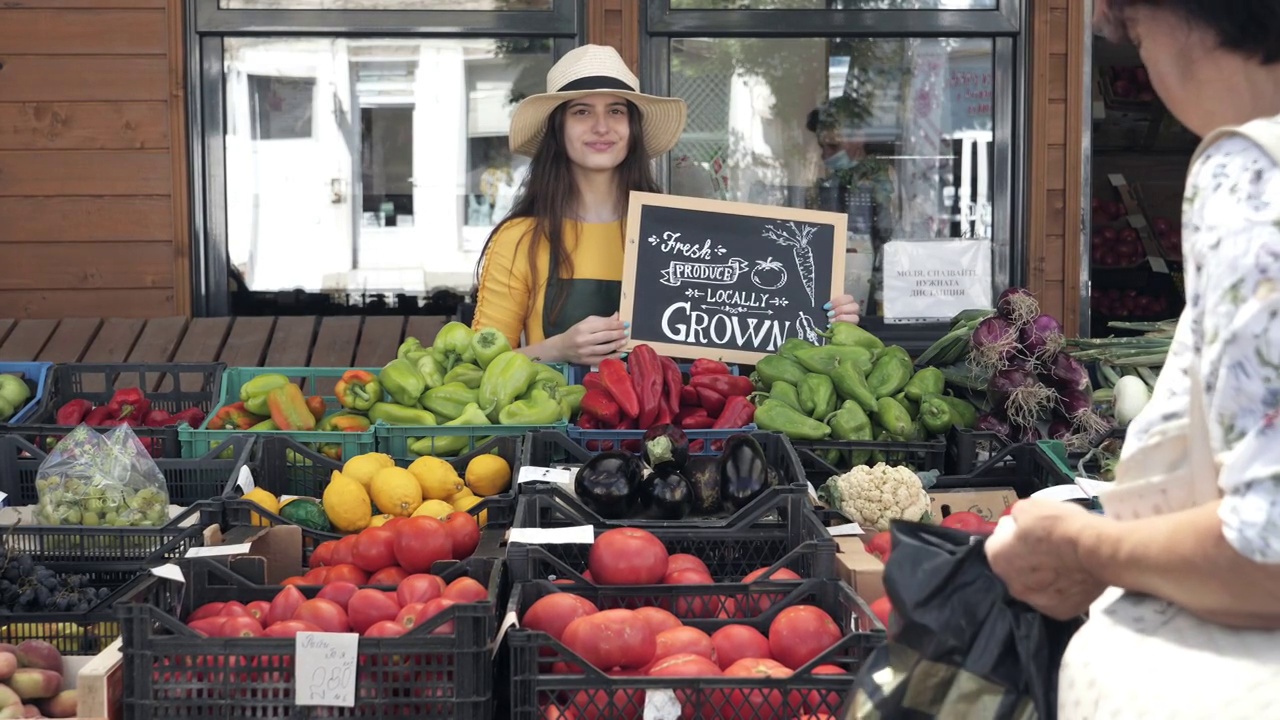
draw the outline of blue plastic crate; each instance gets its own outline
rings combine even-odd
[[[568,365],[568,377],[570,384],[582,384],[586,374],[593,369],[589,367],[580,365]],[[690,370],[692,362],[682,362],[676,361],[682,373],[687,376]],[[740,371],[738,365],[726,363],[731,375],[739,375]]]
[[[20,408],[4,423],[9,424],[19,424],[31,420],[42,408],[46,400],[49,383],[49,376],[55,364],[44,362],[0,362],[0,374],[9,374],[16,375],[25,381],[32,391],[32,395],[28,402]]]

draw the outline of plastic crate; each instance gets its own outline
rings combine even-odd
[[[290,495],[320,499],[335,469],[340,471],[343,464],[319,454],[288,437],[272,436],[259,439],[257,454],[252,466],[255,485],[277,496]],[[268,512],[251,502],[240,499],[243,493],[234,480],[223,489],[222,527],[226,528],[252,525],[256,515],[267,527],[289,523],[277,514]],[[469,511],[472,515],[487,514],[481,545],[487,547],[498,542],[491,536],[511,526],[515,510],[514,493],[508,492],[485,499]],[[499,437],[482,444],[469,454],[449,460],[461,476],[472,458],[484,454],[499,454],[512,466],[513,479],[519,471],[523,439],[518,437]],[[316,546],[325,541],[341,539],[342,534],[302,528],[304,560],[308,558]]]
[[[945,472],[950,475],[962,475],[970,473],[1010,444],[1009,442],[994,432],[953,428],[947,435],[946,441],[947,445]]]
[[[828,480],[831,476],[845,473],[852,467],[850,453],[864,449],[873,453],[867,463],[873,465],[880,461],[895,466],[908,466],[919,472],[935,470],[941,472],[945,467],[948,443],[944,440],[930,441],[898,442],[868,441],[791,441],[809,480],[815,487]],[[826,456],[830,453],[840,453],[834,461]]]
[[[508,610],[519,616],[536,600],[553,593],[570,593],[585,597],[602,608],[652,605],[670,608],[689,625],[710,634],[729,623],[746,624],[766,634],[774,618],[785,608],[802,603],[818,606],[837,622],[844,637],[787,678],[681,678],[614,677],[592,666],[545,632],[512,627],[505,640],[507,663],[510,683],[512,720],[538,720],[551,716],[645,718],[645,691],[671,690],[683,707],[682,717],[758,718],[840,717],[840,710],[852,693],[855,678],[872,651],[885,641],[885,633],[866,605],[844,582],[825,580],[808,580],[801,583],[764,583],[715,586],[717,593],[733,599],[732,607],[748,617],[729,619],[699,619],[707,605],[706,586],[663,586],[642,589],[556,586],[546,582],[521,583],[514,588]],[[752,691],[768,692],[766,709],[756,709],[744,704]],[[583,668],[579,673],[551,674],[550,667],[557,661]],[[846,674],[814,674],[813,669],[827,663],[843,668]],[[700,706],[700,713],[689,706]]]
[[[584,447],[596,451],[623,449],[638,453],[646,430],[587,430],[571,424],[565,432],[569,438]],[[718,451],[724,440],[736,434],[757,432],[758,428],[754,423],[738,428],[695,430],[684,430],[690,441],[691,454],[713,454]]]
[[[117,603],[139,591],[147,581],[149,574],[139,566],[127,570],[107,569],[84,563],[74,566],[55,567],[52,563],[46,566],[59,572],[84,576],[87,586],[108,589],[112,592],[84,612],[51,611],[39,612],[12,612],[0,613],[0,643],[16,645],[27,639],[40,639],[52,643],[63,655],[97,655],[120,636],[120,625],[113,608]],[[45,564],[44,557],[32,555],[36,565]]]
[[[592,371],[591,367],[579,365],[567,365],[568,373],[567,378],[571,384],[581,384],[587,373]],[[688,375],[693,362],[687,362],[677,361],[677,364],[686,381],[688,380]],[[735,364],[726,363],[729,369],[730,374],[739,376],[740,372],[739,366]]]
[[[670,554],[689,553],[704,561],[716,582],[733,582],[760,568],[788,568],[807,578],[835,578],[835,542],[818,520],[805,488],[779,488],[774,501],[758,501],[740,511],[724,524],[669,526],[628,522],[619,524],[641,526],[663,541]],[[515,582],[562,578],[583,582],[590,546],[578,544],[531,545],[513,542],[506,545],[507,562]],[[563,502],[565,493],[549,486],[533,486],[518,496],[514,527],[569,527],[590,524],[577,508]],[[612,528],[606,526],[593,526],[596,536]]]
[[[295,639],[239,638],[204,638],[187,628],[181,619],[203,603],[271,601],[282,588],[255,584],[221,564],[204,558],[182,564],[186,585],[156,577],[115,609],[120,617],[125,681],[123,691],[124,716],[132,720],[191,718],[278,718],[401,717],[468,720],[488,720],[494,716],[492,659],[500,608],[504,608],[502,563],[479,560],[458,562],[440,575],[448,582],[466,575],[489,587],[489,598],[482,602],[455,605],[400,638],[360,638],[356,707],[319,709],[294,705],[295,679],[292,669],[296,648]],[[313,597],[320,587],[298,587],[305,596]],[[451,634],[434,634],[447,623],[454,623]]]
[[[1049,487],[1074,483],[1074,475],[1061,469],[1050,454],[1037,444],[1016,444],[1005,447],[970,473],[962,475],[945,475],[938,477],[930,490],[945,490],[999,487],[1011,487],[1021,499]]]
[[[18,376],[28,387],[31,393],[30,399],[23,405],[15,410],[14,414],[0,424],[20,424],[30,420],[43,409],[47,401],[46,394],[48,390],[50,373],[54,365],[50,363],[24,362],[0,362],[0,374],[9,374]]]
[[[49,450],[74,427],[56,424],[56,413],[66,402],[82,398],[98,405],[108,402],[116,389],[134,387],[142,388],[153,408],[173,413],[194,406],[210,415],[218,400],[224,363],[119,363],[115,364],[56,364],[49,373],[48,389],[43,405],[21,425],[9,425],[4,428],[4,434],[19,435],[37,447]],[[175,458],[183,456],[178,437],[179,430],[176,425],[162,428],[135,427],[134,432],[155,458]]]
[[[1096,454],[1075,452],[1069,452],[1063,442],[1054,440],[1042,440],[1037,443],[1046,456],[1051,460],[1061,473],[1071,477],[1083,475],[1091,478],[1098,479],[1102,471],[1101,463]],[[1115,441],[1122,445],[1126,436],[1126,428],[1114,428],[1099,445],[1111,441]]]

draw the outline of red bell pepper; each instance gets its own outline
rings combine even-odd
[[[247,411],[242,401],[221,407],[209,423],[208,429],[215,430],[246,430],[259,422],[258,418]]]
[[[625,366],[621,361],[615,358],[607,358],[599,364],[600,377],[608,393],[618,405],[624,415],[633,418],[640,417],[640,402]]]
[[[725,396],[713,390],[707,388],[699,387],[695,389],[699,396],[700,405],[707,410],[708,414],[714,417],[718,417],[723,410],[726,400]],[[713,377],[711,376],[701,376],[704,377]]]
[[[143,424],[148,427],[164,427],[171,424],[174,424],[173,415],[164,410],[152,408],[146,415]]]
[[[685,430],[700,430],[711,429],[715,423],[714,419],[707,415],[700,415],[687,417],[681,424],[681,428]]]
[[[323,419],[326,414],[326,404],[323,397],[317,395],[306,398],[306,405],[317,422]]]
[[[584,376],[582,384],[587,390],[596,389],[604,392],[608,392],[598,371],[591,371]]]
[[[749,378],[740,376],[726,375],[704,375],[691,377],[690,386],[700,389],[709,389],[726,398],[736,396],[746,397],[754,393],[755,389]]]
[[[702,417],[710,417],[705,409],[700,407],[684,408],[673,418],[673,422],[679,426],[684,427],[683,423],[689,418]]]
[[[755,407],[746,397],[735,396],[728,399],[723,410],[713,425],[711,429],[720,429],[739,428],[750,424],[753,419]]]
[[[662,365],[665,397],[666,404],[670,415],[678,414],[681,404],[681,393],[684,386],[682,374],[676,361],[670,357],[663,356],[659,359]]]
[[[584,395],[580,405],[581,415],[590,417],[597,422],[598,426],[610,428],[618,424],[621,419],[621,410],[618,405],[608,393],[600,390],[590,389]]]
[[[203,422],[206,416],[205,412],[199,408],[194,406],[185,409],[173,415],[174,424],[180,424],[184,422],[192,428],[198,428]]]
[[[112,410],[106,406],[99,406],[87,413],[82,422],[92,427],[101,427],[105,422],[113,417]]]
[[[146,399],[141,389],[136,387],[117,390],[106,405],[114,417],[122,419],[132,417],[138,419],[144,418],[150,408],[150,401]]]
[[[660,359],[651,346],[644,344],[636,346],[629,355],[628,368],[633,388],[639,404],[639,411],[636,415],[640,429],[646,429],[652,426],[658,414],[659,407],[665,402],[663,395],[664,375]]]
[[[700,399],[696,388],[685,386],[680,389],[680,400],[679,404],[681,408],[692,407],[700,407]]]
[[[669,424],[672,422],[673,414],[664,399],[658,403],[658,412],[652,423],[651,427]]]
[[[730,369],[725,363],[705,358],[699,358],[692,363],[690,370],[690,376],[695,377],[705,375],[730,375]]]
[[[690,454],[695,455],[704,453],[705,447],[705,441],[702,439],[695,439],[690,442],[689,449]]]
[[[83,399],[75,399],[68,402],[57,410],[55,422],[59,425],[74,426],[80,424],[89,412],[93,410],[93,405],[89,400]]]

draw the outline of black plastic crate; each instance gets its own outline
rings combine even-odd
[[[946,441],[947,445],[945,472],[950,475],[962,475],[970,473],[993,457],[1011,443],[994,432],[965,429],[952,429],[947,435]]]
[[[1038,444],[1017,444],[1005,447],[972,472],[964,475],[945,475],[938,477],[930,490],[945,490],[1008,487],[1012,488],[1020,499],[1049,487],[1074,483],[1074,477],[1064,472]]]
[[[158,468],[165,478],[170,504],[183,507],[222,496],[229,482],[233,484],[241,468],[250,462],[254,449],[254,440],[251,435],[235,436],[214,448],[202,458],[184,459],[175,457],[153,458]],[[35,484],[40,465],[52,450],[43,450],[18,433],[0,435],[0,492],[7,493],[6,503],[11,506],[35,505],[39,499]]]
[[[272,600],[282,587],[256,584],[221,564],[205,558],[182,562],[186,585],[158,577],[150,578],[140,591],[117,606],[123,637],[124,679],[124,715],[132,720],[167,718],[243,718],[398,717],[488,720],[493,717],[493,657],[499,611],[505,607],[503,567],[498,561],[474,559],[453,564],[440,575],[448,582],[467,575],[489,587],[489,598],[483,602],[455,605],[399,638],[361,638],[355,707],[318,709],[293,705],[295,639],[249,639],[201,638],[180,620],[202,604],[212,602]],[[304,596],[313,597],[321,588],[298,586]],[[434,634],[451,621],[454,625],[451,633]]]
[[[811,580],[800,583],[762,583],[717,587],[742,601],[736,607],[758,609],[768,601],[767,610],[742,612],[749,617],[730,619],[685,619],[685,623],[710,634],[727,624],[741,622],[767,634],[771,622],[784,608],[798,604],[813,604],[828,613],[839,625],[845,637],[789,677],[761,679],[737,677],[719,678],[683,678],[613,677],[593,667],[546,633],[514,627],[506,636],[504,657],[509,665],[512,720],[536,720],[553,716],[578,717],[642,718],[646,691],[671,690],[684,707],[683,717],[714,717],[729,720],[754,720],[758,718],[795,718],[812,715],[836,717],[852,692],[857,673],[875,648],[884,642],[885,634],[865,603],[840,581]],[[569,592],[586,597],[602,607],[666,606],[681,614],[681,608],[697,608],[706,586],[667,586],[643,589],[641,597],[626,588],[568,588],[543,582],[517,584],[508,608],[519,616],[536,600],[551,593]],[[580,674],[551,674],[550,668],[558,661],[584,668]],[[814,674],[813,669],[826,663],[846,670],[846,674]],[[754,709],[744,701],[754,691],[763,695],[764,708]]]
[[[644,526],[664,543],[670,554],[687,553],[702,559],[717,582],[733,582],[762,567],[788,568],[807,578],[834,578],[835,542],[818,520],[804,487],[780,488],[773,501],[755,502],[723,524],[670,527]],[[516,542],[506,545],[506,558],[515,582],[562,578],[585,582],[581,575],[586,569],[590,546],[577,544],[531,545]],[[519,496],[514,527],[569,527],[589,524],[570,505],[563,502],[563,491],[542,486],[529,488]],[[595,526],[596,536],[612,528]]]
[[[341,470],[343,463],[327,457],[288,437],[269,436],[258,439],[257,454],[252,468],[255,485],[277,496],[288,495],[320,499],[334,471]],[[234,479],[223,488],[223,529],[253,525],[256,516],[262,519],[257,524],[272,526],[290,523],[277,514],[265,511],[254,503],[240,499],[243,494]],[[510,492],[486,498],[468,511],[475,516],[486,513],[486,523],[482,531],[481,548],[494,547],[499,541],[491,536],[511,526],[515,511],[515,494]],[[499,454],[510,464],[514,480],[519,471],[524,439],[518,436],[497,436],[483,443],[471,452],[456,458],[447,459],[461,475],[472,458],[486,454]],[[342,539],[343,534],[302,528],[305,562],[316,546],[325,541]]]
[[[139,590],[150,576],[139,566],[129,569],[104,569],[97,565],[84,564],[56,567],[38,554],[32,553],[35,564],[42,564],[61,573],[85,576],[87,586],[110,589],[111,593],[84,612],[57,611],[33,612],[0,612],[0,643],[16,645],[27,639],[41,639],[52,643],[65,655],[96,655],[112,643],[120,634],[120,625],[113,608],[116,604]],[[8,562],[16,562],[17,554],[10,556]]]
[[[947,445],[945,440],[897,442],[873,441],[792,441],[808,481],[817,487],[833,476],[843,474],[852,468],[852,453],[859,451],[866,451],[872,454],[863,464],[874,465],[881,461],[893,466],[907,466],[918,472],[933,471],[943,471],[946,463]]]
[[[95,364],[56,364],[51,373],[50,384],[43,406],[25,424],[5,426],[4,433],[19,435],[38,447],[49,451],[73,427],[56,424],[56,411],[71,400],[84,399],[97,405],[106,403],[117,389],[137,387],[142,389],[154,408],[173,413],[194,406],[208,414],[218,402],[224,363],[129,363]],[[177,425],[161,428],[137,427],[133,430],[155,458],[175,458],[182,457]]]

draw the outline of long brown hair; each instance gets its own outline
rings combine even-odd
[[[532,160],[518,196],[509,212],[490,234],[485,243],[476,271],[476,281],[479,286],[483,265],[496,235],[512,220],[531,217],[534,226],[521,238],[521,245],[528,241],[528,261],[532,283],[530,292],[537,292],[537,238],[545,238],[558,265],[560,277],[573,277],[573,260],[566,246],[563,230],[565,219],[572,216],[578,199],[578,189],[564,141],[564,126],[568,102],[555,107],[548,119],[546,132]],[[645,153],[641,110],[634,104],[627,100],[629,129],[628,152],[615,171],[617,179],[618,204],[625,216],[630,192],[637,191],[656,193],[661,191]],[[557,319],[562,309],[566,285],[559,284],[551,305],[551,319]]]

